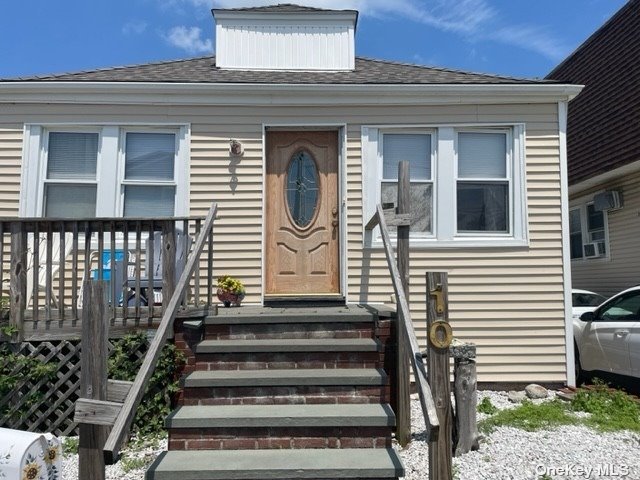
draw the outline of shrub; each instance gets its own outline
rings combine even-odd
[[[593,389],[579,389],[571,403],[571,408],[575,411],[582,411],[592,414],[584,420],[586,424],[604,431],[610,431],[627,429],[633,431],[640,432],[640,404],[624,392],[619,390],[610,390],[604,382],[595,380]]]
[[[488,415],[492,415],[496,413],[499,409],[497,407],[493,405],[489,397],[484,397],[481,401],[477,408],[478,412],[483,413]]]
[[[172,344],[167,343],[164,347],[140,405],[137,410],[132,429],[132,433],[146,435],[163,431],[165,417],[170,413],[172,397],[179,389],[178,376],[185,359],[183,354]],[[120,380],[133,381],[141,366],[143,358],[138,356],[136,352],[146,352],[149,342],[144,331],[127,335],[116,342],[109,358],[109,378]]]

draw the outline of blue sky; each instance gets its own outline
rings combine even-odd
[[[329,8],[355,8],[361,12],[357,35],[357,55],[515,76],[542,77],[583,41],[624,4],[625,0],[300,0],[294,3]],[[0,78],[80,70],[206,55],[214,51],[212,7],[230,7],[291,2],[255,0],[5,0],[0,18]]]

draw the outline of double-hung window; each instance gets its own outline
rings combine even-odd
[[[156,127],[138,127],[105,125],[56,127],[52,126],[27,125],[26,145],[20,208],[20,215],[66,218],[109,217],[152,217],[186,215],[188,207],[188,152],[186,126]]]
[[[407,160],[410,166],[411,236],[413,246],[435,247],[502,246],[526,246],[528,242],[524,142],[524,124],[513,125],[477,126],[472,125],[383,127],[367,126],[362,128],[363,220],[365,224],[374,212],[378,204],[397,204],[397,168],[400,161]],[[373,235],[364,235],[365,245],[380,245],[379,232],[374,231]]]
[[[510,234],[510,169],[507,146],[508,136],[506,132],[487,132],[461,131],[457,134],[457,159],[456,204],[457,234]]]
[[[175,180],[175,170],[177,142],[175,133],[143,133],[131,131],[124,133],[125,154],[124,163],[124,176],[122,181],[123,215],[127,217],[149,216],[149,212],[154,212],[154,216],[174,216],[176,187]]]
[[[380,181],[380,198],[382,204],[393,204],[397,203],[398,185],[398,165],[400,161],[405,160],[409,161],[410,169],[410,209],[411,221],[410,232],[415,235],[427,235],[432,232],[433,202],[432,153],[432,133],[383,133],[382,138],[381,158],[382,162],[382,175]]]
[[[603,258],[609,255],[607,224],[607,213],[604,211],[596,210],[594,204],[590,202],[577,205],[570,209],[569,214],[570,246],[570,256],[572,260]]]
[[[98,132],[76,131],[51,131],[48,135],[46,149],[47,153],[46,166],[43,177],[43,214],[48,217],[93,217],[96,213],[97,175],[98,156],[100,137]]]

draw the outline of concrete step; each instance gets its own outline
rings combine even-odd
[[[370,306],[349,305],[347,306],[325,307],[289,307],[285,308],[251,307],[247,306],[234,309],[219,309],[218,315],[205,317],[205,325],[242,324],[261,324],[270,323],[274,324],[289,323],[315,323],[374,322],[378,317],[378,311]]]
[[[395,416],[390,406],[381,404],[342,404],[319,405],[234,405],[212,406],[181,406],[166,418],[166,428],[174,429],[245,428],[281,428],[302,427],[311,428],[348,427],[391,427],[395,425]]]
[[[371,479],[395,479],[404,475],[404,470],[397,454],[392,448],[386,449],[345,449],[337,450],[315,449],[208,451],[210,450],[190,451],[172,451],[161,454],[149,468],[146,474],[146,480],[232,480],[303,479],[344,479],[348,478]]]
[[[197,354],[218,353],[279,353],[302,352],[374,352],[382,350],[380,343],[374,339],[341,339],[329,338],[327,339],[273,339],[251,340],[204,340],[197,345],[195,350]]]
[[[381,369],[346,369],[296,369],[262,370],[210,371],[196,371],[189,374],[184,381],[185,388],[217,387],[259,387],[282,386],[344,386],[369,385],[374,386],[385,385],[387,381],[387,374]]]

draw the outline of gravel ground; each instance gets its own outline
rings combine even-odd
[[[528,432],[509,427],[497,427],[489,437],[481,441],[479,450],[454,459],[454,478],[461,480],[538,480],[542,478],[555,480],[566,479],[619,479],[640,480],[640,435],[630,432],[601,433],[583,426],[563,426],[555,429]],[[411,404],[414,441],[405,449],[398,449],[406,470],[405,480],[426,480],[428,470],[428,448],[424,433],[424,421],[418,397],[413,395]],[[487,396],[498,409],[511,408],[517,406],[508,401],[506,392],[478,392],[478,401]],[[487,416],[478,412],[478,420]],[[550,392],[550,399],[556,395]],[[533,400],[537,403],[546,400]]]
[[[490,436],[481,441],[479,450],[454,459],[454,480],[538,480],[542,478],[555,480],[568,479],[617,479],[640,480],[640,435],[630,432],[601,433],[583,426],[565,426],[554,429],[529,432],[509,427],[497,427]],[[407,470],[405,480],[426,480],[428,470],[428,448],[424,433],[424,421],[418,398],[416,394],[412,398],[412,421],[414,441],[404,450],[396,446]],[[166,438],[124,451],[125,460],[107,468],[107,480],[143,480],[146,467],[140,465],[144,459],[148,465],[161,451],[166,450]],[[506,392],[486,392],[478,392],[478,401],[485,397],[489,397],[493,405],[501,409],[512,408],[516,405],[508,401]],[[63,479],[68,480],[78,480],[78,455],[70,455],[63,459]],[[478,412],[478,421],[487,416]],[[550,399],[555,397],[555,393],[550,391]],[[537,403],[547,400],[533,400]]]
[[[146,468],[161,452],[167,449],[167,440],[164,438],[145,443],[144,445],[127,448],[123,453],[124,459],[113,465],[106,467],[106,480],[144,480]],[[78,454],[64,456],[62,468],[62,480],[78,480]]]

